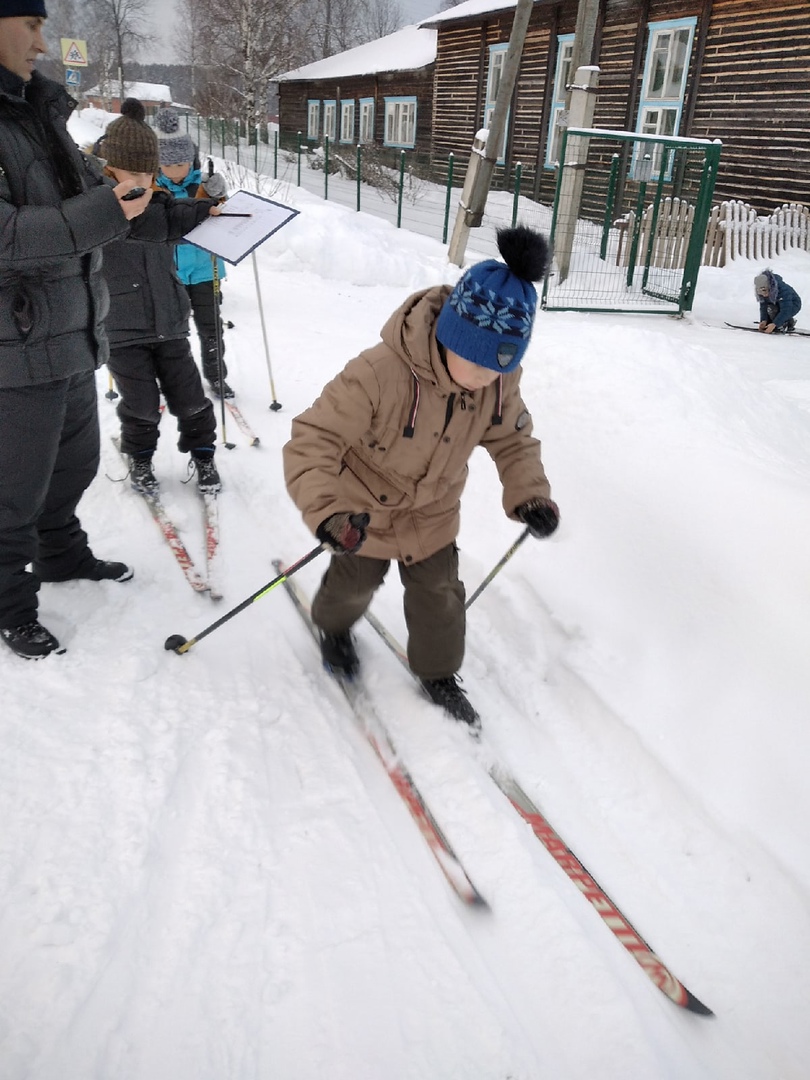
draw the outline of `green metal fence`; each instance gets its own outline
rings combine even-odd
[[[554,254],[554,269],[544,284],[541,301],[548,310],[615,311],[679,314],[691,309],[701,262],[721,149],[719,142],[594,129],[570,129],[563,134],[550,238]]]

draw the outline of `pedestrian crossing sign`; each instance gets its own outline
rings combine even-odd
[[[60,38],[62,58],[63,64],[70,67],[83,67],[88,66],[87,51],[87,46],[85,40],[67,38]]]

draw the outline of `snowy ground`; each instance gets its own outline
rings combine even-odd
[[[249,258],[224,283],[228,362],[240,405],[262,439],[252,450],[229,422],[233,450],[220,449],[225,599],[217,606],[190,590],[141,502],[129,490],[109,437],[118,430],[113,406],[101,397],[104,464],[81,509],[96,552],[136,566],[133,583],[45,585],[40,616],[68,648],[66,655],[34,665],[0,654],[4,701],[0,729],[0,1080],[587,1080],[805,1080],[810,1058],[810,862],[809,727],[810,653],[810,340],[769,338],[722,328],[755,319],[751,262],[702,271],[694,315],[686,318],[540,313],[523,378],[563,523],[552,541],[527,541],[470,610],[465,685],[484,718],[486,738],[478,751],[418,693],[367,626],[358,635],[371,692],[421,790],[492,911],[466,911],[451,892],[402,804],[319,664],[312,641],[282,590],[271,592],[180,658],[162,649],[167,634],[194,635],[273,577],[272,558],[292,562],[315,544],[283,489],[280,452],[292,419],[357,350],[376,341],[385,317],[413,289],[457,277],[439,244],[284,186],[275,195],[302,213],[257,253],[279,412],[274,412]],[[488,752],[502,756],[568,843],[669,966],[718,1015],[710,1021],[680,1011],[655,988],[496,790],[483,768]],[[463,507],[462,572],[471,592],[520,532],[501,512],[498,478],[485,453],[475,454]],[[202,557],[200,510],[167,416],[157,462],[166,500],[195,556]],[[394,573],[373,605],[381,619],[403,637],[399,587]],[[810,298],[810,256],[793,253],[772,265]],[[323,567],[318,560],[299,575],[311,592]]]

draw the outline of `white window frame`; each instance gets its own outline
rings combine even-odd
[[[679,134],[680,124],[685,98],[693,42],[697,19],[694,17],[648,24],[648,44],[636,130],[641,134],[666,136]],[[659,144],[647,144],[647,150],[652,156],[652,179],[658,179],[664,147]],[[661,87],[653,87],[653,81],[663,71],[663,78]],[[678,76],[675,66],[680,60],[681,70]]]
[[[336,120],[337,104],[336,100],[332,99],[323,101],[323,136],[329,138],[330,142],[334,142],[336,131]]]
[[[417,97],[398,96],[385,99],[384,145],[389,147],[402,148],[414,148],[416,143]]]
[[[361,144],[369,144],[374,142],[374,107],[375,103],[374,98],[363,98],[359,100],[359,128],[358,139]]]
[[[489,46],[489,59],[485,105],[484,106],[483,127],[489,131],[503,72],[508,47],[508,43]],[[498,165],[505,162],[507,139],[511,108],[507,113],[502,139],[497,161]]]
[[[354,142],[355,102],[350,99],[342,99],[340,105],[340,142],[343,144],[350,144]]]
[[[316,99],[309,99],[307,105],[307,139],[315,141],[319,138],[320,124],[320,100]]]
[[[557,59],[555,69],[555,76],[546,145],[545,167],[554,169],[558,163],[563,131],[559,123],[565,108],[566,86],[572,79],[571,65],[575,34],[567,34],[557,36]]]

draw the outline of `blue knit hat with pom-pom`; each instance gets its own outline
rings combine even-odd
[[[436,338],[445,347],[472,363],[503,373],[512,372],[520,363],[530,340],[537,304],[537,294],[533,282],[544,278],[548,263],[548,246],[544,236],[524,226],[498,230],[497,243],[504,262],[492,259],[474,265],[465,272],[442,307],[436,323]]]

